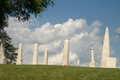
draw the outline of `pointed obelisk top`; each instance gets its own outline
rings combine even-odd
[[[108,31],[108,27],[106,27],[106,31]]]

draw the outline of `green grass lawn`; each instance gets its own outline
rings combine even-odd
[[[48,65],[0,65],[0,80],[120,80],[120,69],[104,68],[93,68],[85,67],[69,66],[64,66]]]

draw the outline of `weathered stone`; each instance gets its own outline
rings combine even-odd
[[[17,63],[17,65],[21,65],[22,63],[22,44],[19,44],[18,54],[17,59],[16,65]]]
[[[32,64],[34,65],[38,64],[38,44],[36,44],[38,43],[34,44],[34,48],[33,59]]]
[[[70,44],[68,40],[65,40],[64,47],[63,56],[62,61],[62,65],[67,65],[65,66],[69,65],[69,46]]]
[[[92,67],[96,67],[96,65],[94,59],[94,50],[92,46],[90,50],[91,50],[91,60],[89,66]]]
[[[46,65],[48,65],[48,51],[49,50],[45,49],[44,56],[43,64]]]

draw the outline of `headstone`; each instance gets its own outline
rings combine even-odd
[[[94,59],[94,50],[92,46],[90,50],[91,50],[91,60],[89,66],[92,67],[96,67],[96,65]]]
[[[7,37],[7,35],[3,33],[0,32],[0,37],[1,41],[0,48],[0,64],[7,64],[7,59],[4,54],[5,41],[5,37]]]
[[[34,65],[38,64],[38,44],[36,44],[38,43],[34,44],[34,47],[33,58],[32,64]]]
[[[108,67],[111,68],[109,67],[113,68],[113,66],[116,67],[116,58],[112,59],[114,58],[111,58],[110,48],[110,44],[109,33],[108,27],[106,27],[106,29],[104,39],[103,47],[102,56],[101,63],[101,67],[106,68]],[[111,67],[111,65],[112,65],[112,66]]]
[[[80,60],[77,61],[77,66],[81,65],[80,64]]]
[[[64,47],[63,56],[62,60],[62,64],[63,66],[66,65],[66,66],[69,65],[69,46],[70,44],[68,40],[65,40]]]
[[[48,65],[48,51],[49,50],[45,49],[44,56],[43,64],[46,65]]]
[[[16,65],[21,65],[22,63],[22,44],[19,44],[18,54],[17,59]]]

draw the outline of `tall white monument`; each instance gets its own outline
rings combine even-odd
[[[80,60],[77,61],[77,66],[81,65],[80,64]]]
[[[92,46],[90,50],[91,50],[91,60],[89,66],[92,67],[96,67],[96,65],[94,59],[94,50]]]
[[[22,44],[19,44],[19,48],[18,53],[17,60],[16,64],[19,65],[23,64],[22,63]]]
[[[4,54],[5,41],[5,38],[7,35],[0,32],[0,38],[1,42],[0,47],[0,64],[7,64],[7,59]]]
[[[115,68],[116,66],[116,58],[110,58],[111,55],[110,50],[110,45],[109,32],[108,27],[106,27],[106,29],[104,39],[103,47],[102,56],[101,63],[101,67],[108,68]]]
[[[38,44],[36,44],[38,43],[34,44],[34,48],[33,59],[32,64],[34,65],[38,64]]]
[[[45,49],[44,56],[43,64],[46,65],[48,65],[48,51],[49,50]]]
[[[63,56],[62,61],[62,65],[67,65],[65,66],[69,65],[69,48],[70,44],[68,40],[65,40],[64,47]]]

